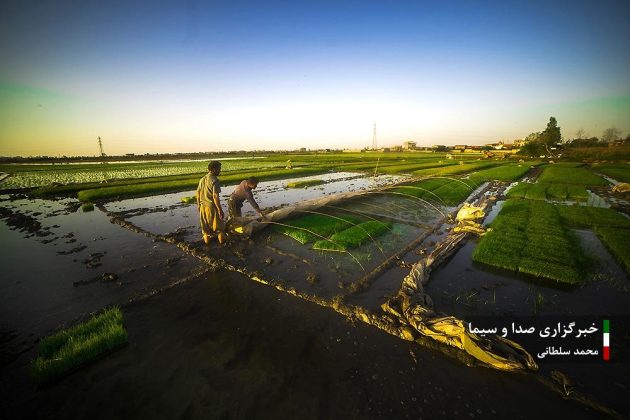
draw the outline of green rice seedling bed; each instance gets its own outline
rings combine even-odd
[[[630,182],[630,165],[626,164],[619,164],[615,165],[605,164],[593,164],[592,166],[593,170],[600,172],[620,182]]]
[[[534,200],[559,200],[588,201],[588,193],[583,185],[560,184],[544,183],[520,183],[508,191],[506,195],[510,198],[524,198]]]
[[[509,189],[509,191],[505,194],[509,198],[517,198],[524,199],[526,194],[533,184],[525,182],[521,182]]]
[[[282,226],[278,225],[274,226],[275,230],[290,237],[303,244],[319,240],[323,237],[327,237],[335,233],[362,222],[364,219],[354,216],[347,215],[339,216],[330,216],[322,214],[308,214],[282,223],[289,226]]]
[[[530,169],[531,164],[505,164],[500,166],[484,169],[470,175],[470,179],[477,184],[488,181],[503,181],[505,182],[518,180],[524,176]]]
[[[589,169],[582,167],[574,167],[562,165],[550,165],[545,168],[539,178],[538,181],[542,183],[559,183],[568,184],[591,185],[608,185],[607,181],[591,172]]]
[[[611,252],[623,266],[627,272],[630,272],[630,229],[603,227],[597,227],[596,232],[597,234]]]
[[[94,211],[94,204],[90,203],[85,203],[81,205],[81,208],[83,212],[89,212]]]
[[[565,283],[574,284],[582,281],[581,277],[583,256],[576,237],[562,223],[560,215],[555,206],[543,202],[511,199],[506,201],[500,213],[491,225],[492,229],[482,238],[473,255],[474,261],[510,270],[524,273]]]
[[[377,172],[380,173],[396,174],[403,173],[411,173],[422,169],[439,168],[451,166],[457,164],[457,161],[449,160],[441,161],[443,160],[438,160],[430,162],[411,163],[396,165],[381,167],[377,168]]]
[[[474,161],[466,163],[433,168],[421,169],[411,173],[415,176],[439,176],[461,174],[492,167],[500,165],[501,163],[493,161],[490,162],[486,161]]]
[[[123,326],[123,315],[119,308],[111,308],[98,315],[94,316],[86,322],[71,328],[59,332],[43,339],[39,346],[39,355],[31,364],[31,375],[37,383],[44,383],[85,364],[122,345],[127,342],[127,333]]]
[[[320,185],[324,183],[326,181],[318,179],[314,179],[316,180],[304,180],[291,182],[287,183],[287,187],[290,188],[305,188],[311,186]]]
[[[547,196],[546,197],[546,192],[548,185],[541,183],[536,183],[531,185],[531,186],[525,195],[525,198],[531,200],[545,200]]]
[[[469,180],[461,179],[439,178],[432,178],[405,185],[398,186],[390,191],[397,194],[401,194],[418,198],[438,204],[442,204],[450,206],[457,205],[467,197],[473,191],[475,187]]]
[[[313,249],[319,250],[345,252],[349,249],[358,247],[370,241],[386,232],[390,229],[391,224],[377,221],[367,221],[339,232],[332,235],[329,240],[319,240],[313,244]]]
[[[611,208],[602,208],[582,206],[556,206],[564,224],[571,227],[584,228],[597,228],[601,227],[614,228],[630,229],[630,220]]]

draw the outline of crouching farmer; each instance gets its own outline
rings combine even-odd
[[[263,213],[253,196],[252,190],[257,188],[259,181],[256,177],[250,177],[239,184],[232,193],[228,201],[229,215],[231,219],[242,217],[241,209],[245,200],[249,202],[257,213],[262,217],[264,217]]]
[[[215,236],[220,244],[225,243],[225,230],[224,213],[221,206],[220,199],[221,186],[218,177],[221,171],[221,163],[217,161],[211,161],[208,166],[208,174],[203,177],[200,181],[196,192],[196,196],[200,217],[200,222],[204,243],[209,244],[210,239]]]

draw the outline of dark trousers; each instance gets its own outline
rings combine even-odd
[[[231,196],[228,200],[228,205],[229,217],[232,218],[238,217],[242,217],[241,210],[243,203],[237,203]]]

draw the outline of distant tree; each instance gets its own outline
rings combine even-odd
[[[562,139],[560,127],[558,127],[556,118],[552,116],[550,118],[546,128],[541,134],[540,139],[548,155],[552,155],[551,149],[560,143],[561,143]]]
[[[534,132],[525,137],[524,141],[527,143],[534,141],[538,141],[539,138],[541,133],[539,132]]]
[[[600,144],[599,139],[596,137],[593,137],[589,138],[577,138],[572,140],[569,145],[571,147],[590,147],[599,146]]]
[[[524,138],[525,143],[520,149],[519,154],[530,156],[539,156],[545,153],[540,140],[541,136],[541,132],[533,132]]]
[[[575,139],[580,140],[586,139],[587,137],[587,135],[584,129],[582,128],[581,128],[577,130]]]
[[[531,133],[525,138],[526,144],[521,148],[519,153],[530,156],[553,156],[553,150],[561,143],[562,139],[560,127],[558,127],[556,118],[551,116],[545,130],[539,133]]]
[[[450,149],[447,146],[443,145],[438,145],[433,147],[436,152],[446,152]]]
[[[615,141],[620,139],[622,134],[621,130],[615,127],[611,127],[604,130],[604,131],[602,135],[602,141],[606,143],[611,143]]]

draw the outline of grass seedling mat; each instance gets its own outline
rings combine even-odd
[[[285,221],[283,226],[275,226],[276,231],[284,234],[303,244],[319,240],[323,237],[327,237],[335,233],[343,230],[363,221],[361,218],[347,215],[339,216],[333,216],[322,214],[308,214],[303,216]]]
[[[390,229],[391,224],[377,221],[368,221],[349,228],[332,235],[329,240],[321,240],[314,243],[313,249],[320,250],[344,252],[351,248],[355,248],[373,240],[376,237],[381,235]]]
[[[321,185],[321,184],[325,183],[325,181],[320,179],[316,179],[312,180],[307,180],[295,181],[287,183],[287,188],[304,188],[317,185]]]
[[[31,374],[34,380],[40,384],[48,382],[64,374],[72,371],[118,348],[127,342],[127,333],[123,325],[123,315],[119,308],[111,308],[85,322],[47,337],[40,342],[38,356],[31,364]]]

